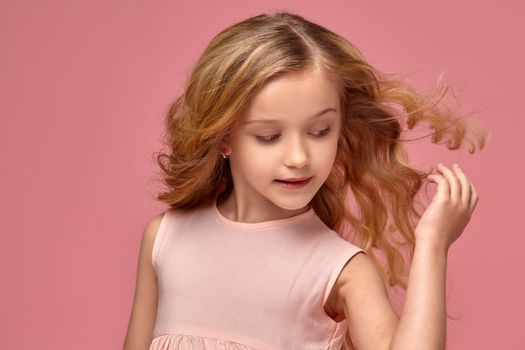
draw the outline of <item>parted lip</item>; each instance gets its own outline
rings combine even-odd
[[[278,181],[296,182],[300,182],[303,181],[310,179],[312,177],[304,177],[300,178],[292,178],[282,179],[278,179]]]

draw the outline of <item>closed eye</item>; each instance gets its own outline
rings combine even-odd
[[[266,143],[270,143],[276,140],[280,135],[281,134],[274,134],[276,135],[262,136],[256,136],[257,139],[261,142]],[[315,136],[313,137],[319,138],[323,137],[329,133],[330,129],[331,128],[326,128],[321,130],[317,133],[312,135]]]

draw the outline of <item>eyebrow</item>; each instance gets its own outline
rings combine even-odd
[[[308,118],[310,119],[314,118],[319,117],[329,112],[334,111],[332,112],[337,112],[337,110],[331,107],[329,108],[327,108],[321,111],[316,113],[310,117]],[[248,124],[257,122],[270,123],[279,122],[278,120],[274,119],[253,119],[251,120],[246,122],[243,124]]]

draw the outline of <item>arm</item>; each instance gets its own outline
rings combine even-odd
[[[349,333],[356,349],[363,350],[411,350],[444,349],[445,329],[445,287],[446,253],[430,245],[421,243],[416,246],[410,270],[404,309],[400,320],[392,307],[381,276],[373,260],[364,254],[358,254],[349,261],[342,271],[335,285],[340,284],[338,300],[341,300],[339,308],[346,316]]]
[[[436,248],[430,244],[421,242],[416,244],[409,276],[405,303],[401,319],[392,339],[391,350],[401,349],[405,350],[414,349],[422,350],[431,349],[445,349],[446,322],[445,317],[445,289],[447,252],[441,249]]]
[[[153,244],[163,213],[151,219],[146,225],[142,237],[137,269],[136,286],[132,310],[124,343],[123,350],[147,350],[151,343],[157,308],[157,295],[158,291],[156,275],[152,265],[152,252]]]
[[[452,171],[439,162],[438,169],[441,174],[431,175],[427,178],[438,184],[438,192],[420,219],[415,229],[416,244],[410,273],[405,305],[402,318],[392,340],[391,349],[445,349],[446,341],[446,302],[445,293],[447,256],[449,248],[454,241],[458,239],[469,221],[478,201],[478,195],[474,187],[457,164],[453,166]]]
[[[446,330],[445,309],[445,288],[447,255],[449,247],[461,234],[469,220],[479,198],[474,187],[458,166],[452,171],[439,163],[439,169],[444,175],[431,175],[427,177],[438,184],[438,192],[419,221],[415,231],[416,243],[410,271],[404,308],[401,319],[397,318],[389,302],[388,297],[380,276],[371,259],[365,255],[359,253],[343,270],[340,276],[341,280],[338,292],[339,309],[343,309],[347,319],[349,332],[358,350],[373,349],[408,350],[445,349]]]

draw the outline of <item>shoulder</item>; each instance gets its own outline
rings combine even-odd
[[[159,227],[162,220],[166,212],[161,213],[147,219],[146,223],[145,223],[142,235],[142,244],[145,245],[150,245],[152,246]]]
[[[161,222],[164,216],[167,212],[163,212],[159,214],[158,214],[147,219],[144,227],[143,234],[143,240],[152,241],[153,241],[157,232]]]
[[[144,226],[141,239],[141,254],[145,257],[144,261],[148,261],[151,262],[152,252],[156,236],[161,223],[164,216],[167,212],[164,212],[148,218]]]
[[[378,349],[387,348],[399,321],[398,317],[390,303],[388,292],[379,269],[373,259],[365,254],[356,254],[350,259],[341,272],[337,282],[336,299],[335,303],[338,313],[344,314],[347,321],[349,334],[351,334],[357,348],[371,348]]]
[[[382,277],[378,268],[375,263],[364,251],[360,251],[350,258],[346,263],[340,273],[334,285],[339,302],[347,302],[351,299],[353,295],[363,290],[367,290],[367,287],[379,288],[384,285]]]

